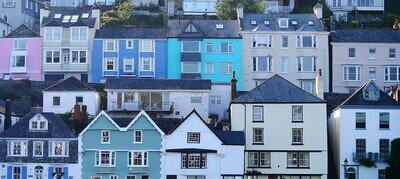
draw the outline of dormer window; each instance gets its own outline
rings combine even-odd
[[[41,115],[39,114],[37,114],[36,117],[32,118],[30,121],[30,130],[42,130],[40,131],[47,130],[48,128],[48,123],[46,119],[43,119]]]
[[[367,85],[364,89],[363,94],[365,100],[372,101],[378,101],[380,97],[380,90],[372,81],[371,83]]]
[[[221,30],[224,28],[223,24],[216,24],[216,29]]]
[[[188,26],[185,30],[184,32],[189,33],[196,33],[197,31],[197,29],[193,26],[195,25],[192,24],[188,25]]]
[[[264,20],[264,23],[263,21],[264,25],[269,26],[270,25],[270,21],[268,20]]]
[[[309,26],[313,26],[314,24],[315,23],[311,20],[308,20],[307,22]]]
[[[250,21],[251,25],[257,25],[257,21],[253,20]]]
[[[279,27],[282,28],[288,28],[289,23],[289,19],[287,18],[279,18],[278,21]]]
[[[293,26],[297,26],[298,24],[299,23],[295,20],[293,20],[291,21]]]

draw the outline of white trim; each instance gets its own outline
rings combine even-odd
[[[43,144],[45,143],[42,141],[33,141],[32,152],[32,156],[35,157],[43,157],[44,149],[43,147],[45,146]],[[43,155],[35,155],[35,145],[36,143],[40,143],[41,145],[41,154]]]
[[[120,128],[111,118],[103,109],[87,126],[78,136],[82,136],[93,124],[97,121],[99,117],[104,116],[118,129],[121,131]]]
[[[143,131],[141,130],[134,130],[134,138],[133,143],[138,144],[142,144],[143,142]],[[140,132],[140,142],[136,142],[136,133],[137,131]]]

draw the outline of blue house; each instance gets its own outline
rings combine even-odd
[[[80,159],[82,167],[82,174],[81,178],[86,179],[138,179],[161,178],[161,158],[162,138],[165,134],[143,110],[134,118],[112,118],[102,110],[97,116],[79,135],[80,153]]]
[[[210,79],[214,83],[230,83],[233,71],[235,71],[238,80],[237,85],[238,89],[242,90],[242,39],[238,32],[239,32],[239,23],[235,20],[192,20],[181,20],[168,20],[168,32],[167,36],[168,40],[168,78],[184,78],[182,79],[193,78]]]
[[[167,78],[167,50],[166,29],[160,28],[102,28],[98,30],[97,29],[93,43],[92,60],[92,82],[104,82],[107,77],[135,77],[158,78]]]

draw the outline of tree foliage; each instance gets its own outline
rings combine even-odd
[[[219,19],[236,19],[236,6],[240,3],[244,5],[244,12],[247,13],[263,13],[265,12],[265,8],[264,1],[260,0],[221,0],[216,3],[215,7],[217,11],[217,15]]]
[[[323,5],[323,18],[328,18],[333,14],[328,7],[324,1],[316,0],[295,0],[295,5],[292,12],[295,13],[313,13],[313,9],[316,4],[319,3]]]
[[[118,22],[125,22],[130,18],[132,9],[133,9],[133,5],[129,2],[122,2],[124,3],[117,4],[116,2],[115,7],[113,10],[107,11],[104,13],[103,14],[101,18],[103,24],[107,26],[107,25],[114,24]]]
[[[390,178],[393,179],[399,179],[400,177],[400,138],[397,138],[393,140],[392,139],[391,146],[389,161],[389,167],[387,170]]]

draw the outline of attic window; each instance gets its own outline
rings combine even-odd
[[[38,114],[30,120],[29,127],[30,130],[39,131],[47,130],[48,128],[48,123],[46,119],[42,119],[42,116],[39,114]]]
[[[71,15],[65,15],[63,18],[62,23],[68,23],[70,21],[71,17]]]
[[[307,22],[309,26],[313,26],[314,24],[315,23],[311,20],[308,20]]]
[[[270,25],[270,21],[269,20],[265,20],[263,21],[264,25],[268,25],[266,26]]]
[[[298,24],[297,20],[293,20],[291,21],[293,26],[297,26]]]
[[[365,87],[363,91],[364,99],[370,101],[378,101],[380,97],[380,89],[375,85],[371,83],[369,84]]]
[[[60,19],[62,14],[55,14],[54,17],[56,19]]]
[[[250,21],[251,25],[257,25],[257,21],[253,20]]]
[[[222,30],[224,28],[223,24],[216,24],[216,29]]]
[[[79,17],[79,15],[73,15],[70,22],[77,22],[77,21]]]
[[[185,30],[184,32],[193,33],[197,32],[197,31],[193,24],[192,24],[188,25],[188,26]]]
[[[83,13],[81,16],[82,20],[84,18],[88,18],[89,17],[89,13]]]
[[[289,19],[287,18],[279,18],[278,21],[279,27],[282,28],[288,28],[289,23]]]

